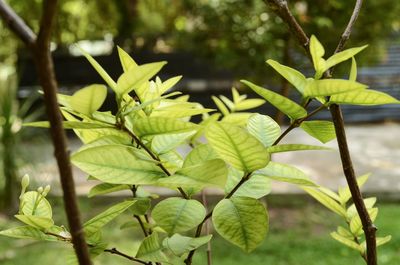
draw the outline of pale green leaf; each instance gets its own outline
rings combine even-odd
[[[116,87],[116,92],[119,96],[130,92],[146,82],[159,72],[166,63],[167,62],[161,61],[163,62],[158,62],[145,64],[135,67],[131,68],[126,72],[121,75],[118,79]]]
[[[142,260],[157,262],[167,262],[168,264],[168,259],[166,255],[162,252],[162,247],[159,241],[159,238],[157,233],[152,233],[151,235],[145,238],[142,242],[136,255],[136,257]]]
[[[248,99],[235,103],[234,107],[235,111],[241,111],[255,108],[260,106],[264,104],[265,102],[265,100],[261,99]]]
[[[180,133],[192,131],[198,129],[198,125],[188,122],[181,121],[181,120],[163,117],[148,117],[144,118],[141,118],[134,121],[133,125],[133,132],[137,135],[141,137],[148,136],[152,136],[164,134]]]
[[[349,227],[350,225],[350,230],[354,236],[359,236],[363,234],[362,223],[360,218],[358,214],[354,215],[356,216],[351,217]],[[374,222],[377,216],[378,212],[378,208],[369,208],[368,211],[368,213],[372,222]]]
[[[268,163],[271,157],[262,144],[253,136],[244,130],[237,126],[220,123],[213,123],[206,129],[206,138],[211,146],[218,154],[222,158],[236,168],[245,172],[251,172],[257,169],[265,167]]]
[[[303,94],[304,89],[306,82],[306,78],[303,74],[296,70],[287,66],[281,64],[271,59],[266,62],[272,67],[290,83],[302,94]]]
[[[366,90],[359,90],[333,95],[330,100],[330,102],[340,104],[361,105],[370,106],[374,105],[395,104],[400,104],[400,101],[386,93],[374,90],[370,90],[364,89]]]
[[[339,197],[341,198],[341,204],[346,204],[349,199],[351,198],[351,194],[350,190],[348,186],[344,187],[340,187],[338,190]],[[357,178],[357,183],[360,189],[365,184],[371,174],[372,173],[367,173]]]
[[[390,236],[382,237],[377,237],[376,240],[376,244],[377,246],[381,246],[381,245],[385,244],[391,240],[392,236],[388,235]]]
[[[334,124],[330,121],[314,120],[316,121],[305,121],[301,123],[300,127],[307,133],[311,136],[323,143],[326,143],[336,138],[335,127],[334,129]]]
[[[306,192],[323,205],[332,211],[345,218],[347,218],[346,210],[337,202],[329,196],[322,192],[314,188],[302,186],[302,187]]]
[[[315,71],[316,71],[315,78],[318,79],[322,76],[322,74],[324,71],[326,63],[324,59],[322,58],[325,53],[324,47],[322,45],[314,35],[312,35],[310,39],[310,42],[309,47]]]
[[[181,80],[182,76],[176,76],[171,78],[170,78],[161,83],[159,89],[161,95],[170,89],[174,86]]]
[[[262,175],[269,178],[274,180],[286,182],[294,184],[312,186],[316,186],[316,184],[310,180],[310,178],[305,173],[298,169],[292,166],[285,164],[270,161],[267,166],[263,168],[256,171],[256,174]]]
[[[219,157],[209,144],[201,144],[197,146],[186,156],[183,166],[183,167],[187,167],[196,165],[205,162],[205,161],[215,159]]]
[[[115,184],[105,183],[101,183],[91,188],[88,195],[89,198],[100,195],[108,194],[114,192],[125,190],[129,190],[131,189],[130,185],[122,184]]]
[[[340,198],[338,194],[335,192],[327,188],[321,186],[319,187],[318,188],[318,189],[333,199],[339,202],[340,202]]]
[[[14,238],[25,239],[45,240],[46,241],[57,241],[57,238],[53,236],[47,235],[39,229],[31,226],[19,226],[21,227],[16,227],[1,231],[0,230],[0,235]]]
[[[117,84],[115,82],[102,67],[98,63],[95,59],[82,49],[80,49],[82,53],[94,68],[109,86],[115,91],[116,89]]]
[[[157,204],[154,208],[152,212],[152,217],[156,223],[170,235],[177,233],[185,232],[199,225],[203,220],[206,214],[206,210],[202,204],[196,200],[189,200],[181,198],[173,197],[164,200]]]
[[[224,123],[228,123],[234,125],[245,127],[249,118],[255,113],[245,112],[239,112],[237,113],[230,113],[222,118],[222,120]]]
[[[115,184],[152,184],[156,183],[158,179],[166,176],[164,172],[154,163],[141,160],[136,157],[134,148],[120,145],[106,145],[85,149],[74,154],[71,159],[74,165],[75,165],[87,173],[104,182]]]
[[[183,108],[178,104],[175,106],[170,106],[161,108],[157,108],[153,110],[150,116],[153,117],[159,117],[178,118],[191,117],[197,115],[208,113],[212,111],[216,111],[214,109],[202,108]]]
[[[227,174],[227,170],[226,165],[224,161],[220,159],[211,159],[213,160],[208,160],[202,163],[180,169],[174,175],[170,177],[160,179],[158,183],[163,184],[171,185],[177,187],[191,188],[194,187],[200,189],[211,186],[216,187],[224,187],[226,182]]]
[[[271,146],[280,135],[281,133],[281,129],[279,125],[270,117],[266,115],[254,114],[248,120],[247,124],[247,128],[248,132],[258,139],[262,143],[263,143],[265,147]]]
[[[268,231],[268,216],[265,207],[257,200],[253,198],[243,197],[233,197],[233,198],[221,200],[215,207],[213,212],[212,219],[216,231],[226,240],[238,246],[246,252],[250,252],[260,245],[264,239]]]
[[[316,150],[332,150],[332,149],[327,147],[321,146],[310,145],[302,144],[281,144],[279,145],[271,146],[267,148],[267,151],[271,153],[287,152],[296,151]]]
[[[325,71],[334,66],[353,57],[358,53],[365,49],[368,45],[364,45],[364,46],[347,49],[341,52],[335,54],[328,58],[326,61],[325,69],[322,71]]]
[[[174,134],[170,134],[156,135],[153,139],[151,145],[152,150],[156,153],[159,154],[165,153],[174,149],[185,142],[185,141],[196,133],[196,131],[191,131],[187,132]]]
[[[88,221],[83,225],[85,233],[85,235],[89,237],[90,236],[97,232],[103,227],[113,220],[130,207],[135,204],[136,200],[130,200],[132,201],[127,201],[119,203],[109,208],[103,212],[97,215]]]
[[[249,197],[257,199],[261,198],[267,195],[271,192],[271,180],[265,176],[256,174],[252,174],[250,178],[239,187],[233,195],[233,197],[241,196],[245,197]],[[233,168],[229,169],[227,184],[225,186],[225,194],[229,194],[233,189],[241,180],[244,174],[244,173]]]
[[[357,82],[348,80],[340,79],[324,79],[320,80],[315,80],[308,82],[304,90],[304,96],[312,98],[322,96],[330,96],[346,92],[357,91],[361,91],[367,88],[368,86]]]
[[[190,237],[182,236],[179,234],[175,234],[171,237],[167,238],[164,239],[162,244],[166,249],[170,250],[173,254],[177,256],[181,256],[186,253],[192,250],[194,250],[205,244],[206,244],[211,240],[212,236],[213,235],[209,235],[195,238]]]
[[[229,111],[222,101],[217,97],[216,96],[212,96],[212,99],[217,107],[218,107],[219,111],[225,116],[229,114]]]
[[[352,240],[347,238],[340,235],[336,232],[333,232],[330,234],[332,238],[333,238],[339,242],[343,244],[360,252],[360,253],[364,253],[364,249],[363,247]]]
[[[25,193],[24,193],[21,199],[20,200],[20,209],[19,214],[24,215],[43,217],[43,218],[52,219],[52,209],[50,204],[47,199],[37,192],[35,191],[30,191]]]
[[[354,57],[352,57],[351,70],[350,68],[349,80],[352,81],[356,81],[357,79],[357,65],[356,61]]]
[[[122,67],[124,72],[127,72],[130,68],[134,68],[139,66],[137,64],[130,55],[121,48],[118,45],[117,47],[118,53],[121,64]]]
[[[363,200],[365,205],[366,209],[371,209],[375,204],[377,200],[376,197],[371,197]],[[351,218],[357,215],[357,210],[354,203],[350,206],[348,207],[347,212],[348,217]]]
[[[229,99],[223,95],[220,95],[219,97],[231,111],[231,112],[234,111],[235,111],[235,104]]]
[[[110,128],[114,128],[112,125],[101,123],[77,121],[63,121],[63,128],[66,129],[99,129]],[[24,123],[23,126],[32,127],[46,128],[50,128],[50,123],[47,121],[38,121],[36,122]]]
[[[107,88],[103,85],[95,84],[83,88],[74,93],[69,99],[69,103],[72,109],[76,111],[89,116],[95,111],[96,111],[101,107],[105,100],[107,95]]]
[[[279,94],[272,91],[256,85],[250,82],[243,80],[240,81],[245,84],[251,88],[255,92],[273,105],[278,109],[293,119],[297,119],[305,117],[307,115],[307,111],[302,107],[293,101]]]
[[[347,229],[342,227],[343,226],[338,226],[337,231],[337,233],[343,237],[345,237],[351,239],[351,240],[354,239],[354,235]]]
[[[40,229],[47,229],[54,225],[54,221],[50,218],[33,215],[15,215],[15,219],[16,218],[22,222],[32,227],[34,227]]]

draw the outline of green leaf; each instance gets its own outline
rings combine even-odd
[[[212,96],[212,100],[213,100],[215,104],[223,115],[225,116],[229,114],[230,113],[229,111],[221,100],[215,96]]]
[[[354,238],[353,234],[347,229],[342,227],[343,226],[338,226],[337,233],[342,236],[350,239],[353,240]]]
[[[142,216],[140,215],[145,215],[150,208],[151,206],[151,200],[148,198],[139,198],[133,206],[129,209],[132,214]],[[137,191],[136,193],[138,193]]]
[[[142,118],[135,120],[133,126],[133,130],[135,134],[141,137],[148,136],[153,136],[163,134],[181,133],[196,130],[198,129],[198,125],[188,122],[186,122],[176,119],[161,117],[145,117],[147,118]]]
[[[324,47],[322,45],[314,35],[312,35],[310,39],[310,45],[309,47],[314,67],[316,71],[315,79],[319,79],[321,77],[326,67],[326,63],[324,59],[322,58],[325,53]]]
[[[274,180],[286,182],[294,184],[312,186],[316,186],[316,184],[310,180],[306,174],[300,170],[292,166],[285,164],[274,162],[271,161],[267,166],[261,169],[256,171],[256,174],[262,175],[269,178]]]
[[[152,212],[152,217],[158,225],[163,229],[170,235],[177,233],[185,232],[199,225],[203,220],[206,214],[206,210],[203,205],[199,202],[195,200],[188,200],[181,198],[173,197],[164,200],[157,204],[154,208]]]
[[[236,197],[240,196],[253,198],[258,199],[263,197],[267,195],[271,192],[271,180],[265,176],[256,174],[252,174],[250,178],[240,186],[232,196]],[[228,179],[225,188],[225,194],[229,194],[233,189],[241,180],[244,174],[244,173],[233,168],[229,169]]]
[[[366,89],[368,86],[357,82],[348,80],[340,79],[324,79],[320,80],[313,80],[308,82],[304,90],[304,96],[312,98],[322,96],[331,96],[333,95],[357,90],[357,91]]]
[[[374,105],[393,104],[400,104],[400,101],[393,97],[385,93],[378,91],[374,90],[370,90],[364,89],[366,90],[360,90],[334,95],[331,97],[330,102],[340,104],[361,105],[370,106]]]
[[[177,76],[170,78],[159,85],[159,89],[161,95],[162,94],[166,92],[171,88],[174,86],[181,80],[182,76]]]
[[[150,79],[162,69],[166,62],[162,61],[163,62],[150,63],[131,68],[120,76],[117,82],[116,89],[116,93],[119,95],[127,94],[144,83]]]
[[[388,235],[390,236],[382,237],[377,237],[376,240],[376,244],[377,246],[381,246],[381,245],[385,244],[391,240],[392,236]]]
[[[190,151],[190,152],[186,157],[184,162],[183,167],[188,167],[196,165],[204,162],[210,160],[218,158],[218,156],[212,147],[208,144],[200,144]]]
[[[191,188],[194,187],[200,190],[205,187],[224,187],[226,182],[227,174],[227,170],[226,165],[224,161],[220,159],[211,159],[213,160],[208,160],[202,163],[180,169],[172,176],[165,178],[160,179],[158,183],[170,185],[177,187]]]
[[[372,208],[375,204],[377,199],[375,198],[377,197],[371,197],[363,200],[366,208],[368,210]],[[348,217],[351,218],[357,215],[357,210],[354,203],[352,205],[348,207],[347,212]]]
[[[360,245],[355,242],[354,241],[340,235],[336,232],[333,232],[330,234],[332,238],[333,238],[339,242],[343,244],[360,252],[360,253],[364,253],[364,248]]]
[[[347,217],[346,210],[337,202],[329,196],[322,192],[314,188],[302,186],[303,191],[304,190],[323,205],[332,211],[345,218],[346,219]]]
[[[336,138],[335,128],[333,123],[329,121],[315,120],[317,121],[305,121],[301,123],[300,127],[308,134],[323,143],[326,143]]]
[[[47,235],[39,229],[31,226],[19,226],[21,227],[16,227],[1,231],[0,230],[0,235],[1,235],[14,238],[25,239],[45,240],[46,241],[57,241],[57,238],[53,236]]]
[[[83,88],[74,93],[69,99],[69,103],[72,109],[83,114],[90,116],[94,112],[98,110],[104,102],[106,98],[107,94],[107,88],[103,85],[95,84]]]
[[[206,130],[206,138],[211,146],[218,154],[222,158],[236,168],[245,172],[251,172],[255,170],[266,166],[270,160],[270,156],[262,144],[253,136],[237,126],[220,123],[212,123]]]
[[[233,197],[233,198],[221,200],[215,207],[213,212],[212,219],[216,231],[225,239],[249,253],[262,243],[268,231],[268,216],[265,207],[257,200],[253,198],[243,197]]]
[[[364,45],[364,46],[347,49],[341,52],[337,53],[333,55],[329,58],[326,61],[325,69],[322,71],[325,71],[334,66],[342,62],[354,57],[355,55],[365,49],[368,45]]]
[[[290,83],[302,94],[303,94],[304,88],[306,84],[306,78],[303,74],[296,70],[287,66],[281,64],[271,59],[266,62],[272,67]]]
[[[119,56],[120,61],[124,72],[126,72],[130,69],[133,68],[138,67],[137,63],[132,59],[130,55],[121,48],[118,45],[117,48]]]
[[[105,211],[99,214],[85,223],[84,226],[84,230],[87,237],[89,237],[97,232],[103,227],[106,225],[125,211],[130,207],[136,203],[136,200],[133,200],[129,201],[125,201],[117,204],[109,208]]]
[[[71,158],[74,165],[75,165],[87,173],[104,182],[115,184],[152,184],[156,183],[158,179],[166,176],[164,172],[154,163],[141,160],[136,157],[134,148],[120,145],[107,145],[103,146],[99,146],[82,150],[74,154]]]
[[[168,264],[168,259],[166,255],[162,252],[162,246],[161,246],[159,241],[158,234],[156,233],[152,233],[151,235],[145,238],[142,242],[136,255],[137,258],[148,261],[159,262],[167,262]]]
[[[345,205],[350,198],[351,198],[351,194],[350,190],[348,186],[344,187],[340,187],[338,190],[339,197],[341,198],[341,204]],[[357,183],[360,189],[365,184],[371,174],[372,173],[367,173],[357,178]]]
[[[54,225],[54,221],[50,218],[33,215],[15,215],[15,219],[16,218],[22,222],[32,227],[34,227],[40,229],[47,229]]]
[[[194,250],[205,244],[206,244],[211,240],[212,236],[212,235],[203,236],[203,237],[194,238],[190,237],[182,236],[179,234],[175,234],[171,237],[167,238],[164,239],[162,244],[165,248],[170,250],[173,254],[177,256],[181,256],[186,253],[192,250]]]
[[[351,216],[349,227],[350,225],[350,230],[353,235],[358,237],[359,236],[363,234],[362,225],[361,219],[360,218],[358,214],[356,213],[352,218]],[[377,216],[378,212],[378,208],[368,208],[368,213],[372,222],[374,222]]]
[[[87,122],[77,121],[63,121],[63,128],[66,129],[98,129],[111,128],[115,128],[111,125],[102,123]],[[46,128],[50,128],[50,123],[47,121],[40,121],[36,122],[24,123],[23,126],[32,127]]]
[[[47,199],[37,192],[35,191],[30,191],[25,193],[24,193],[22,198],[20,200],[20,210],[19,214],[23,215],[43,217],[43,218],[52,219],[52,209],[50,204]]]
[[[117,85],[115,82],[102,67],[98,63],[95,59],[82,49],[80,47],[80,49],[82,53],[94,68],[109,86],[115,91],[116,91],[116,87]]]
[[[222,122],[243,127],[245,127],[249,118],[255,113],[245,112],[239,112],[237,113],[231,113],[227,115],[222,118]]]
[[[155,153],[160,154],[165,153],[174,149],[185,142],[185,141],[196,133],[196,131],[191,131],[187,132],[174,134],[170,134],[156,135],[153,139],[151,144],[151,148]]]
[[[234,107],[235,111],[241,111],[255,108],[260,106],[264,104],[265,102],[265,100],[261,99],[248,99],[235,103]]]
[[[247,128],[248,132],[258,139],[262,143],[263,143],[265,147],[271,146],[280,135],[281,133],[281,129],[279,125],[270,117],[266,115],[254,114],[248,120],[247,124]]]
[[[279,94],[254,84],[245,80],[240,81],[245,84],[251,88],[255,92],[273,105],[278,109],[293,119],[297,119],[305,117],[307,115],[307,111],[302,107],[296,103],[289,99]]]
[[[356,81],[357,77],[357,65],[356,61],[354,57],[352,57],[351,70],[350,68],[349,80],[352,81]]]
[[[268,152],[273,153],[285,152],[296,151],[317,150],[332,150],[332,149],[327,147],[321,146],[310,145],[302,144],[280,144],[282,145],[277,145],[268,147],[267,150]]]
[[[122,184],[115,184],[105,183],[101,183],[91,188],[88,195],[89,198],[100,195],[108,194],[114,192],[125,190],[130,190],[130,185]]]
[[[212,111],[216,111],[214,109],[198,108],[182,108],[179,104],[175,104],[177,105],[159,108],[154,109],[151,114],[151,117],[159,117],[178,118],[191,117],[197,115],[204,114]]]

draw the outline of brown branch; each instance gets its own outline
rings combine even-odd
[[[142,264],[149,265],[150,263],[136,258],[132,256],[130,256],[117,250],[116,248],[113,248],[109,249],[105,249],[104,252],[105,252],[120,256],[132,261]]]
[[[40,29],[37,38],[33,32],[13,10],[1,0],[0,1],[0,13],[1,17],[12,31],[30,48],[33,53],[35,63],[40,83],[44,92],[44,98],[47,114],[51,125],[50,130],[55,151],[54,155],[57,161],[64,197],[64,206],[66,211],[72,237],[72,242],[80,265],[90,265],[91,263],[87,245],[84,238],[84,234],[80,219],[80,214],[76,197],[74,182],[73,178],[66,138],[62,125],[62,118],[58,107],[57,96],[57,85],[55,76],[53,63],[50,52],[50,43],[52,28],[57,6],[57,0],[43,0],[43,11],[40,23]]]
[[[18,38],[22,40],[29,48],[32,48],[36,41],[36,36],[35,34],[26,24],[14,11],[9,5],[2,0],[0,0],[0,16],[1,18],[10,30],[16,34]]]
[[[377,265],[376,238],[375,234],[377,229],[372,222],[364,203],[362,195],[356,181],[356,177],[347,143],[344,126],[344,122],[340,106],[332,103],[330,110],[336,133],[344,173],[351,192],[352,198],[362,223],[366,239],[367,249],[367,265]],[[294,18],[294,17],[285,13],[288,9],[287,2],[283,0],[264,0],[268,2],[272,10],[287,23],[293,34],[302,45],[308,49],[307,45],[304,45],[307,36]],[[340,52],[349,38],[354,24],[358,16],[362,4],[362,0],[357,0],[351,17],[341,38],[335,51],[335,53]],[[323,77],[328,78],[332,72],[330,68]],[[308,50],[306,54],[310,54]]]

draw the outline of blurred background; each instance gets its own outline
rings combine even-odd
[[[123,47],[139,64],[164,60],[169,62],[160,74],[161,79],[183,74],[183,79],[175,88],[191,95],[191,99],[212,108],[211,94],[229,96],[232,85],[252,97],[256,96],[241,86],[237,80],[249,79],[297,100],[296,92],[264,62],[270,58],[298,69],[309,76],[313,75],[312,67],[282,21],[269,11],[262,0],[60,0],[53,37],[52,50],[60,93],[70,94],[85,85],[103,82],[79,51],[77,44],[88,52],[116,79],[122,72],[116,50],[117,46]],[[52,184],[56,215],[64,222],[57,170],[50,141],[46,131],[21,127],[22,122],[46,119],[32,59],[22,43],[0,22],[0,205],[4,213],[0,215],[0,229],[11,226],[7,216],[17,203],[20,177],[27,172],[40,185]],[[271,232],[264,245],[253,254],[246,256],[217,238],[215,245],[216,264],[340,264],[362,264],[356,253],[344,248],[329,238],[328,234],[339,222],[323,209],[314,204],[293,186],[275,183],[270,196],[266,199],[271,208]],[[392,242],[380,251],[381,264],[400,264],[400,236],[396,222],[400,217],[399,201],[400,187],[400,142],[396,141],[400,131],[400,105],[386,105],[369,107],[344,106],[343,110],[347,126],[351,151],[358,174],[373,173],[364,190],[379,197],[381,205],[378,226],[386,234],[393,234]],[[365,2],[347,47],[370,45],[367,49],[357,56],[359,81],[400,99],[400,2],[389,0],[370,0]],[[315,0],[311,1],[290,1],[291,9],[308,34],[315,34],[326,49],[326,56],[331,55],[352,11],[354,1],[336,0]],[[317,182],[333,189],[345,184],[337,152],[315,152],[299,155],[285,154],[276,156],[277,161],[293,164],[305,171]],[[67,252],[62,246],[16,241],[0,237],[0,264],[65,264],[63,259],[57,259],[55,254]],[[92,185],[81,171],[75,170],[77,189],[87,219],[116,197],[88,201],[85,196]],[[36,31],[41,12],[41,0],[8,0],[7,3]],[[295,131],[284,141],[291,143],[319,144],[300,131]],[[271,106],[265,104],[256,110],[269,115],[284,125],[287,121]],[[107,236],[125,247],[131,243],[117,241],[123,232],[113,227]],[[348,76],[350,63],[343,63],[334,73],[339,78]],[[71,149],[76,150],[81,144],[69,133]],[[315,119],[329,119],[329,113],[322,112]],[[57,250],[36,255],[44,247]],[[105,103],[104,109],[113,108],[112,99]],[[98,264],[110,264],[114,260],[106,258]],[[200,253],[197,263],[205,262]],[[210,196],[219,196],[218,192],[210,192]],[[328,146],[337,148],[333,140]]]

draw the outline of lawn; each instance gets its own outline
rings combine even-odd
[[[297,203],[295,208],[293,204],[287,205],[270,202],[270,231],[264,243],[252,253],[246,254],[239,249],[217,236],[212,243],[213,264],[220,265],[244,264],[261,265],[326,265],[365,264],[356,252],[341,245],[329,237],[329,232],[334,230],[336,225],[340,224],[340,220],[318,205],[307,203]],[[20,265],[24,264],[34,265],[38,264],[43,265],[49,264],[60,265],[68,264],[68,259],[71,254],[71,250],[60,243],[48,243],[9,239],[4,237],[0,237],[0,265]],[[393,265],[400,264],[400,234],[399,230],[400,210],[399,205],[386,203],[379,205],[380,211],[376,223],[379,229],[378,235],[392,234],[392,241],[378,249],[380,265]],[[133,255],[139,244],[138,240],[141,236],[140,231],[130,230],[120,230],[119,226],[131,217],[127,213],[110,226],[103,236],[110,242],[109,247],[115,247],[127,253]],[[103,254],[97,259],[95,264],[122,264],[135,264],[119,257]],[[85,200],[80,201],[85,213],[100,210],[99,203],[89,202]],[[206,264],[205,248],[201,248],[197,253],[193,264],[202,265]],[[64,216],[59,214],[61,210],[60,203],[56,203],[55,214],[58,218],[57,223],[63,223]],[[9,227],[18,224],[10,221],[0,220],[0,228]]]

